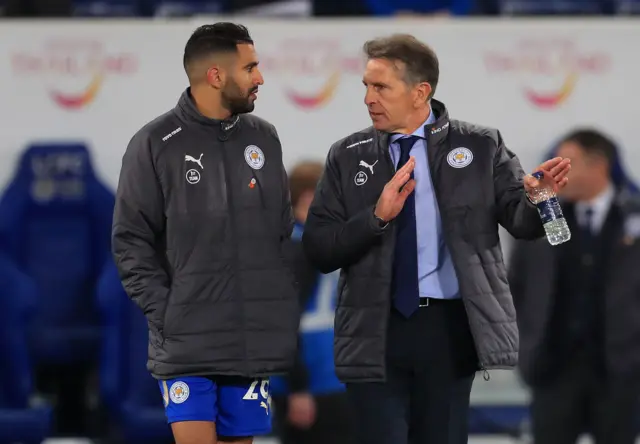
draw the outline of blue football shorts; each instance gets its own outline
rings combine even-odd
[[[216,431],[219,436],[239,437],[264,435],[271,432],[271,399],[268,379],[261,379],[255,380],[237,377],[208,377],[190,376],[179,378],[159,381],[160,387],[164,402],[166,416],[169,424],[176,422],[189,421],[208,421],[216,423]]]

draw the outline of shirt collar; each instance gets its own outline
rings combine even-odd
[[[600,213],[604,212],[609,209],[614,199],[615,195],[615,190],[612,184],[609,184],[605,190],[589,201],[578,202],[575,207],[581,212],[585,211],[589,208],[593,210],[594,213]]]
[[[606,189],[590,201],[585,201],[576,203],[576,210],[579,223],[583,224],[586,223],[586,212],[589,208],[592,212],[591,229],[598,231],[600,230],[614,201],[616,191],[613,185],[610,183]]]
[[[425,126],[435,123],[436,119],[433,112],[433,110],[430,106],[430,111],[429,116],[426,121],[415,130],[411,135],[419,137],[426,140],[425,133]],[[395,133],[397,134],[392,134],[390,140],[392,143],[398,141],[396,140],[409,136],[404,134],[399,134]]]

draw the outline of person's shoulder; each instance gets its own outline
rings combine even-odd
[[[180,122],[172,109],[145,124],[133,135],[129,143],[129,149],[136,149],[141,146],[150,147],[158,146],[179,134],[183,130]]]
[[[616,201],[624,210],[627,215],[632,215],[635,217],[640,217],[640,193],[632,183],[626,183],[618,187],[616,194]]]
[[[375,147],[376,131],[372,126],[360,130],[340,139],[332,144],[329,151],[329,157],[334,158],[345,155],[354,149],[365,150],[370,147]]]
[[[497,143],[500,138],[500,131],[496,128],[491,127],[465,121],[453,119],[450,122],[452,130],[466,136],[475,137],[482,139],[489,139]]]
[[[274,125],[268,121],[262,118],[252,114],[247,114],[240,115],[241,124],[247,128],[250,128],[258,131],[267,133],[279,140],[279,138],[277,131]]]

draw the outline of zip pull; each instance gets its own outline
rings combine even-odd
[[[483,367],[483,378],[485,381],[489,381],[490,380],[490,376],[489,372],[485,369]]]

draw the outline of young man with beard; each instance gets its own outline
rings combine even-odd
[[[274,126],[261,119],[247,114],[253,111],[259,85],[264,84],[252,40],[246,28],[229,22],[199,27],[185,44],[184,65],[190,84],[174,109],[145,125],[132,139],[124,156],[117,194],[113,231],[113,251],[123,285],[131,299],[144,311],[148,322],[150,347],[147,368],[158,379],[168,418],[177,444],[215,444],[219,442],[251,443],[255,435],[269,433],[271,425],[268,376],[287,371],[293,364],[296,349],[299,312],[294,280],[284,257],[293,226],[287,175],[283,166],[281,145]]]

